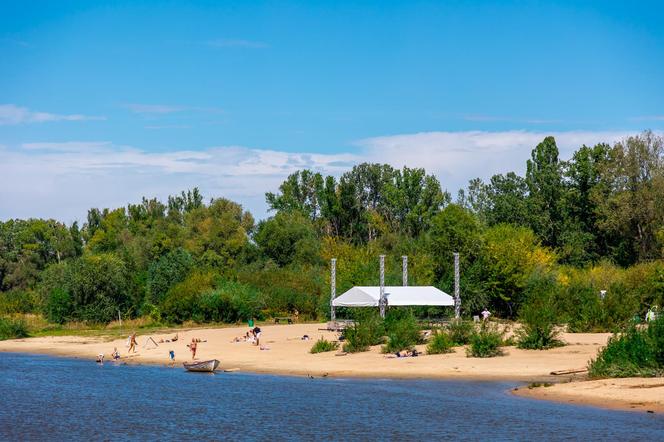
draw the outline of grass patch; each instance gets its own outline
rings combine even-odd
[[[426,348],[427,354],[441,354],[454,352],[453,351],[454,344],[448,333],[440,331],[432,336]]]
[[[639,329],[635,326],[630,326],[623,334],[617,334],[610,338],[606,346],[600,350],[596,359],[591,360],[589,367],[589,375],[594,378],[605,377],[651,377],[664,375],[664,316],[654,321],[649,323],[647,328]]]
[[[473,335],[470,340],[470,344],[467,350],[467,356],[472,357],[485,358],[499,356],[503,354],[502,348],[501,347],[503,343],[503,333],[499,331],[496,327],[492,326],[487,323],[484,323],[478,332]]]
[[[343,351],[351,353],[367,351],[372,346],[384,343],[384,335],[385,329],[384,322],[377,312],[372,309],[357,309],[355,316],[353,325],[345,329],[344,333],[346,341],[343,347]]]
[[[387,337],[387,343],[382,349],[383,353],[393,353],[405,350],[409,350],[421,341],[421,336],[419,327],[415,318],[411,310],[391,310],[388,315],[385,321],[385,325]]]
[[[328,341],[322,337],[316,341],[310,350],[310,353],[314,354],[318,353],[334,351],[338,349],[339,345],[337,342]]]
[[[29,336],[28,329],[26,323],[22,319],[18,319],[6,317],[0,317],[0,340],[24,338]]]
[[[473,335],[475,334],[475,327],[473,323],[469,321],[465,321],[458,319],[454,319],[448,326],[448,330],[449,336],[452,342],[456,346],[460,346],[469,344]]]

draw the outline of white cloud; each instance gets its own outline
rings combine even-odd
[[[222,48],[239,48],[260,49],[267,48],[270,46],[264,42],[258,41],[254,41],[242,39],[219,39],[206,42],[206,44],[213,47]]]
[[[0,219],[36,217],[54,217],[68,222],[84,219],[88,209],[92,207],[119,207],[131,202],[139,202],[142,196],[164,199],[169,195],[198,186],[207,197],[226,197],[241,203],[259,217],[265,217],[264,192],[276,189],[287,175],[299,169],[308,168],[318,170],[326,174],[338,175],[360,160],[357,156],[349,154],[292,153],[235,146],[212,147],[202,150],[186,150],[171,152],[148,152],[128,146],[120,146],[107,142],[68,142],[64,143],[31,143],[12,148],[0,145]]]
[[[0,105],[0,125],[16,125],[30,123],[34,123],[58,121],[73,121],[96,120],[105,120],[105,117],[97,116],[89,116],[78,114],[67,114],[69,115],[32,111],[27,108],[17,106],[13,104]]]
[[[183,106],[172,105],[150,104],[142,104],[135,103],[131,104],[127,104],[126,107],[135,113],[142,114],[167,114],[171,113],[180,112],[186,110],[187,108]]]
[[[516,131],[489,132],[481,131],[466,131],[464,132],[430,132],[369,138],[356,143],[363,149],[363,157],[370,161],[385,162],[397,167],[423,167],[430,173],[437,175],[443,186],[453,193],[467,185],[468,180],[477,177],[488,180],[493,174],[513,171],[524,174],[525,164],[532,149],[547,136],[555,136],[561,159],[568,159],[574,151],[584,144],[591,145],[601,142],[613,142],[633,134],[633,132],[611,131],[598,132],[586,131],[551,132]]]
[[[554,132],[550,133],[523,131],[490,132],[470,131],[466,132],[430,132],[369,138],[357,142],[355,152],[330,154],[289,152],[233,146],[210,147],[202,150],[184,150],[172,152],[151,152],[128,146],[115,145],[109,142],[30,143],[14,147],[0,146],[0,218],[53,217],[66,221],[83,220],[89,207],[118,207],[140,200],[142,196],[164,199],[169,195],[198,185],[206,197],[226,197],[241,203],[258,218],[266,216],[265,191],[275,191],[289,173],[306,168],[337,176],[363,161],[388,163],[395,167],[422,167],[439,178],[443,186],[453,193],[466,186],[469,179],[476,177],[487,179],[493,174],[511,171],[523,173],[532,148],[547,135],[555,136],[563,159],[567,159],[578,146],[618,140],[632,134],[628,132]]]

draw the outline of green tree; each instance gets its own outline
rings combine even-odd
[[[170,252],[151,264],[148,271],[147,290],[149,301],[153,304],[159,304],[172,286],[184,280],[194,267],[194,261],[191,255],[181,247]]]
[[[558,245],[562,221],[561,203],[564,191],[561,165],[558,158],[559,153],[554,137],[547,137],[537,145],[531,154],[531,158],[527,163],[526,182],[528,189],[528,209],[530,213],[531,228],[542,240],[546,245],[554,247]]]
[[[300,212],[280,212],[273,217],[260,223],[254,238],[263,253],[281,266],[287,265],[294,261],[302,263],[316,263],[320,258],[320,244],[314,227],[311,221]]]

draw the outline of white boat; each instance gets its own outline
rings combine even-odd
[[[183,365],[186,370],[193,372],[214,372],[219,365],[220,361],[216,359],[204,361],[196,362],[184,362]]]

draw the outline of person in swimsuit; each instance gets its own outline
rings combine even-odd
[[[192,340],[189,346],[192,354],[192,360],[195,359],[197,348],[197,342],[195,338],[192,338]]]

